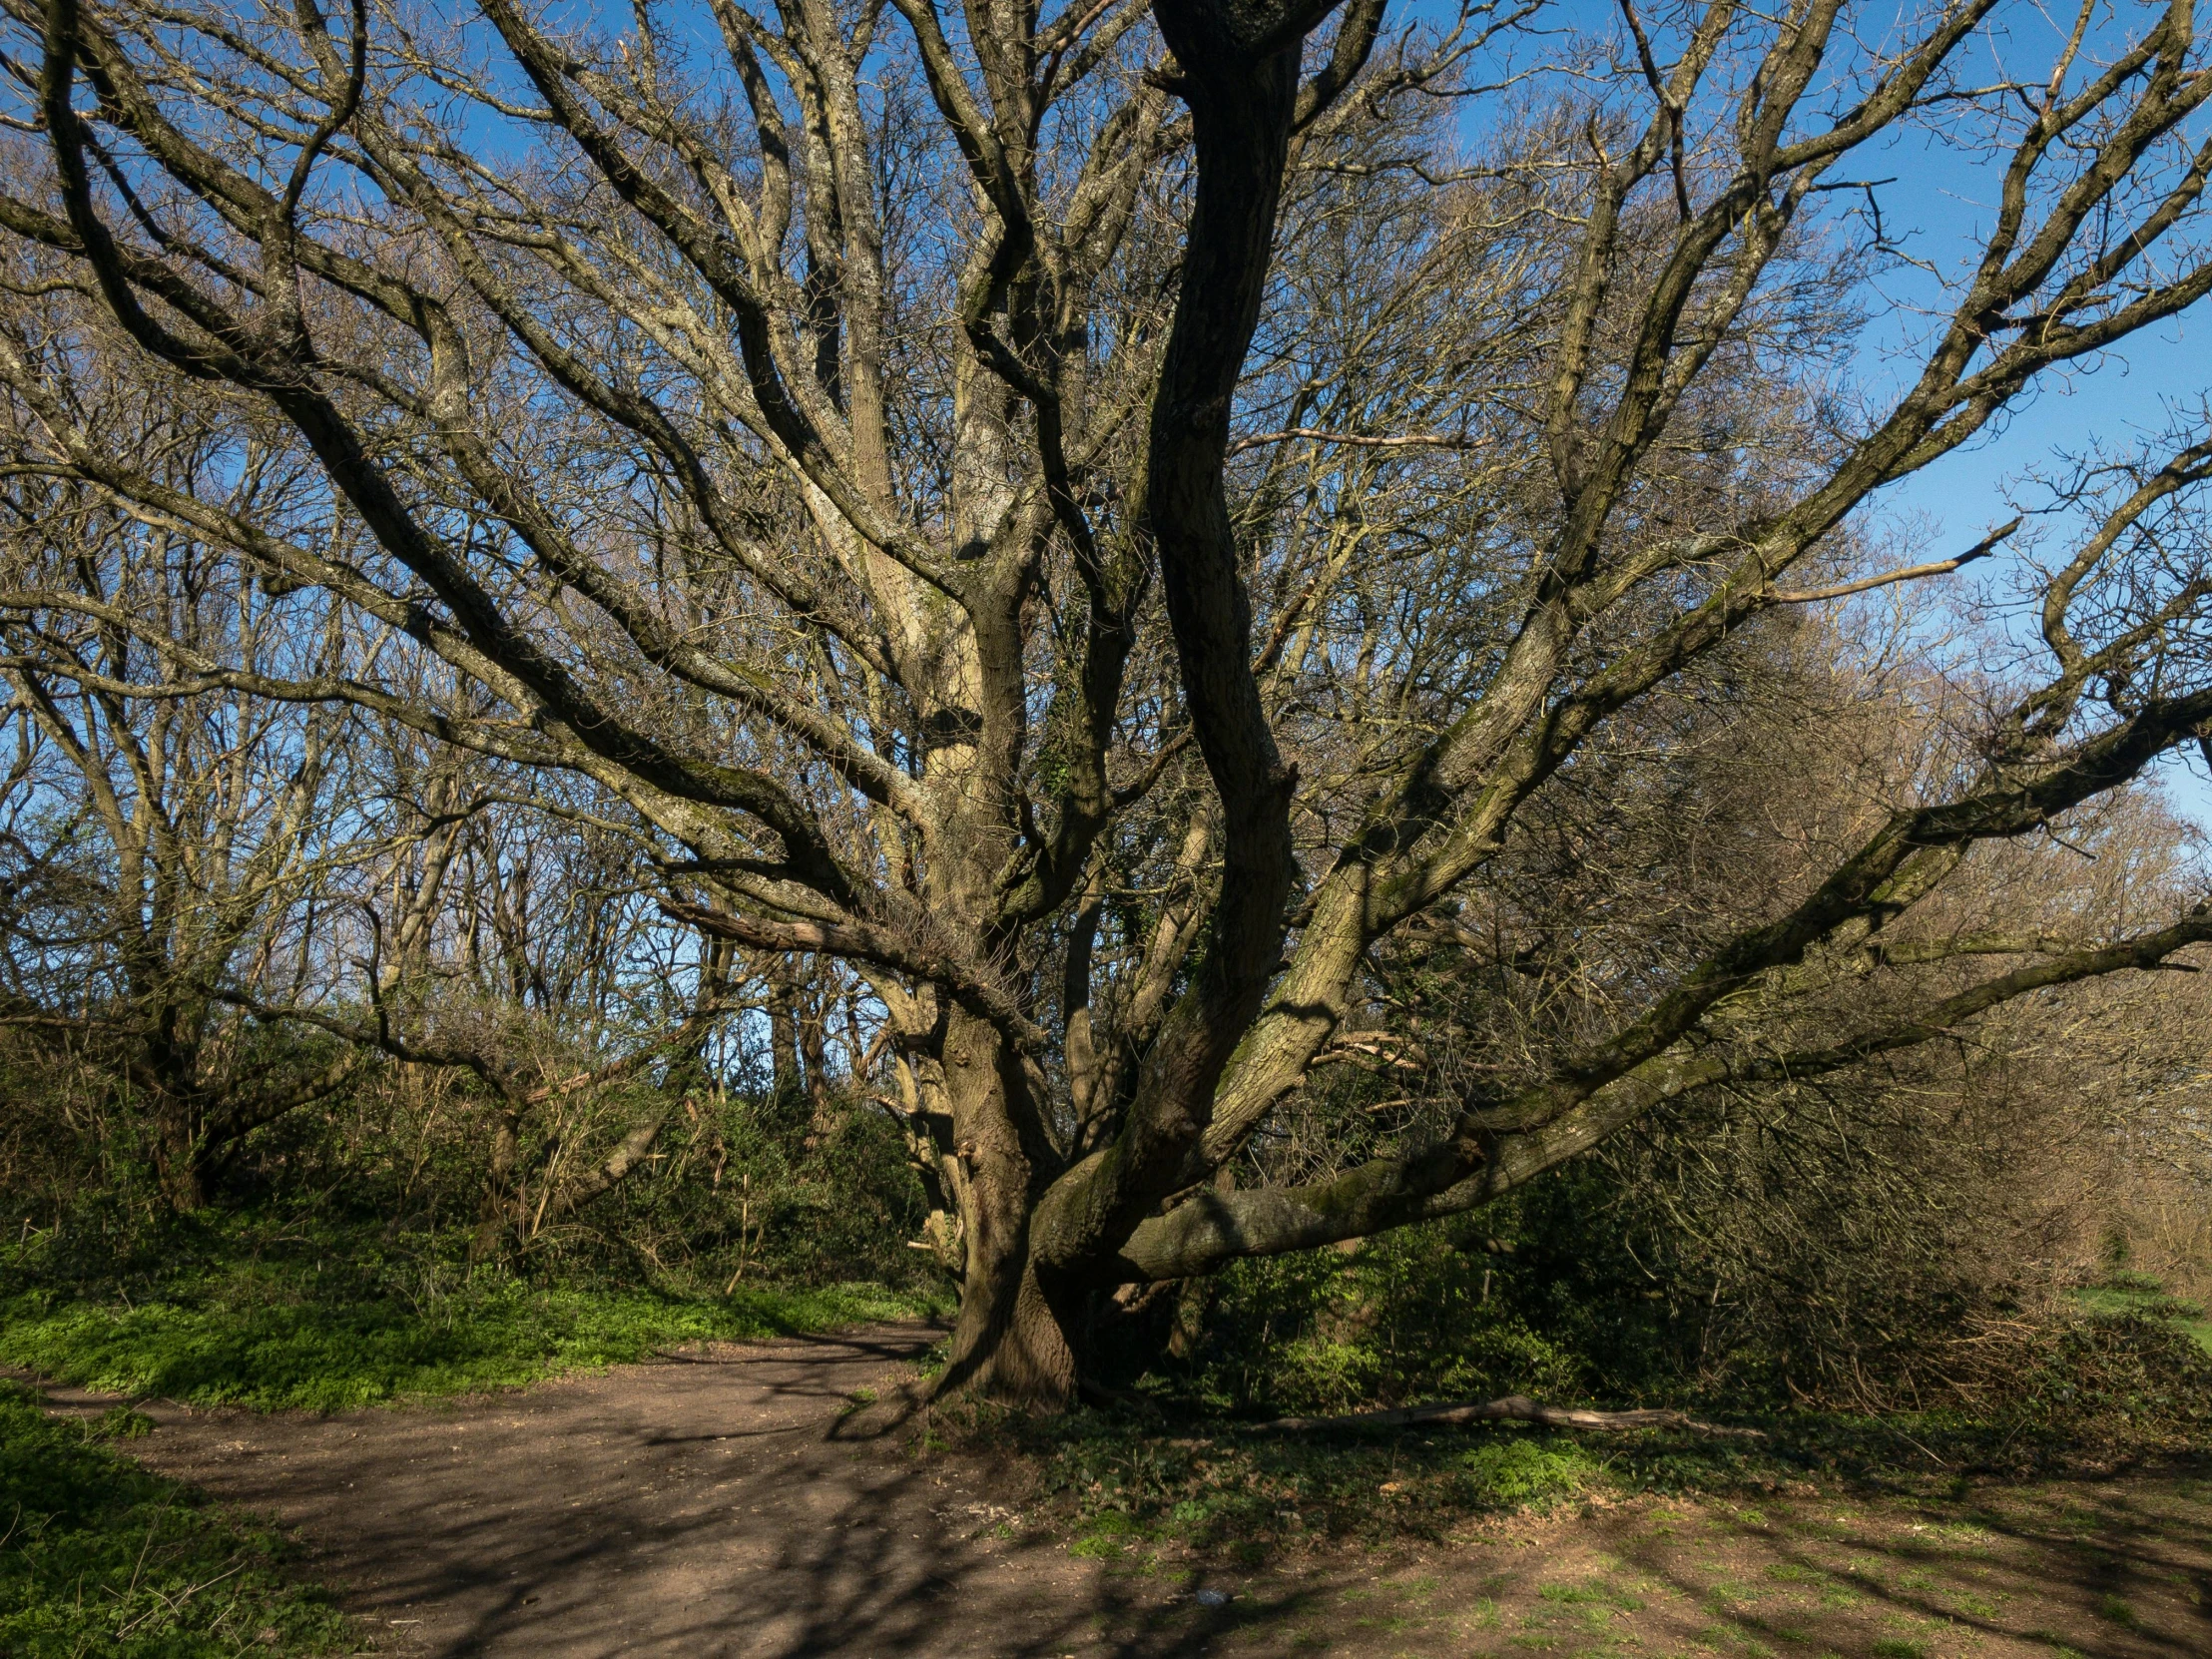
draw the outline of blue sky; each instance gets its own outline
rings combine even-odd
[[[2167,323],[2123,342],[2120,348],[2042,379],[1987,435],[1894,486],[1878,501],[1878,511],[1927,525],[1931,540],[1921,557],[1940,557],[1970,544],[2037,496],[2025,474],[2099,444],[2116,450],[2151,439],[2181,411],[2199,408],[2212,387],[2212,303],[2202,302]],[[1886,226],[1911,228],[1911,251],[1946,274],[1977,255],[1996,194],[1996,168],[1986,160],[1918,133],[1891,145],[1878,167],[1859,165],[1859,176],[1896,176],[1880,193]],[[1899,349],[1920,323],[1917,306],[1939,299],[1935,276],[1899,271],[1880,284],[1891,305],[1877,306],[1863,340],[1855,375],[1870,385],[1888,385],[1915,366]],[[2022,3],[1999,9],[2008,31],[2002,46],[2020,69],[2036,59],[2046,66],[2056,43],[2048,12]],[[2170,759],[2158,774],[2175,806],[2212,830],[2212,780],[2201,761],[2192,755]],[[2137,6],[2116,14],[2135,24],[2149,8]],[[1985,584],[2001,582],[2003,571],[1991,560]]]
[[[2117,450],[2168,425],[2176,409],[2200,406],[2212,384],[2212,302],[2197,308],[2099,358],[2047,377],[1987,434],[1885,492],[1874,510],[1915,532],[1908,546],[1912,557],[1931,559],[1961,550],[2013,514],[2007,496],[2034,501],[2026,475],[2098,443]],[[1929,325],[1928,308],[1947,309],[1941,277],[1969,268],[1992,216],[2002,157],[1990,158],[1941,136],[1917,130],[1861,152],[1838,168],[1838,178],[1888,180],[1878,191],[1885,230],[1934,271],[1895,270],[1882,277],[1871,295],[1870,319],[1846,373],[1861,387],[1876,394],[1918,371],[1910,345]],[[2007,0],[1959,61],[1974,82],[2044,78],[2076,14],[2077,0]],[[2194,758],[2168,764],[2160,776],[2174,805],[2212,830],[2212,779]],[[2125,31],[2133,33],[2152,20],[2153,8],[2136,0],[2102,0],[2085,41],[2084,65]],[[1621,36],[1621,0],[1556,0],[1545,15],[1549,24]],[[1702,7],[1638,0],[1662,63],[1670,63],[1678,47],[1668,28]],[[1926,11],[1908,0],[1855,7],[1853,20],[1865,32]],[[2000,557],[1952,580],[1994,590],[2005,578]],[[1415,0],[1400,16],[1427,13],[1434,0]],[[1840,211],[1856,204],[1840,194],[1827,199]],[[2068,84],[2078,87],[2085,76],[2077,67]]]
[[[2027,504],[2034,492],[2022,489],[2024,472],[2100,441],[2115,448],[2165,425],[2171,409],[2199,404],[2212,380],[2212,305],[2201,303],[2165,326],[2134,338],[2100,360],[2045,382],[2007,416],[1999,433],[1953,453],[1894,486],[1878,500],[1878,510],[1927,523],[1932,538],[1924,557],[1938,558],[1964,547],[2012,515],[2007,492]],[[2212,783],[2201,761],[2192,756],[2165,764],[2159,776],[2175,806],[2212,830]],[[1934,233],[1963,235],[1974,215],[1975,202],[1929,189],[1921,210]],[[1862,375],[1879,382],[1891,368],[1895,319],[1877,318],[1863,351]]]

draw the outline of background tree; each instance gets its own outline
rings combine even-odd
[[[111,496],[24,467],[8,481],[2,563],[21,607],[0,624],[15,761],[5,785],[5,1019],[55,1058],[75,1050],[112,1070],[166,1196],[180,1212],[200,1208],[227,1156],[254,1130],[340,1087],[362,1064],[360,1052],[285,1040],[240,1010],[244,998],[267,1018],[321,998],[330,981],[328,919],[349,868],[376,850],[373,831],[339,804],[355,775],[358,718],[341,705],[270,703],[232,685],[171,679],[136,631],[159,628],[183,649],[257,673],[309,677],[343,671],[352,641],[343,613],[301,602],[279,611],[226,555],[176,525],[129,514]],[[190,477],[213,457],[193,422],[145,425],[113,404],[99,412],[144,434],[140,455],[170,477]],[[282,478],[255,464],[227,480],[233,501],[282,493]]]

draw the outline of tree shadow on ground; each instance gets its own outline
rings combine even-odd
[[[2084,1659],[2147,1659],[2212,1651],[2212,1508],[2189,1473],[2085,1477],[1988,1486],[1953,1495],[1704,1506],[1676,1512],[1662,1508],[1625,1534],[1618,1558],[1663,1586],[1664,1621],[1718,1651],[1751,1652],[1780,1643],[1809,1650],[1911,1659],[1970,1646],[1977,1654],[2017,1650]]]
[[[1505,1520],[1452,1541],[1410,1541],[1379,1551],[1329,1545],[1252,1569],[1141,1551],[1118,1560],[1083,1559],[1034,1511],[1034,1466],[988,1445],[936,1452],[903,1384],[936,1336],[921,1326],[687,1354],[514,1392],[325,1416],[147,1407],[160,1428],[128,1449],[228,1502],[279,1517],[309,1544],[302,1570],[335,1584],[384,1650],[430,1659],[596,1659],[615,1653],[689,1659],[846,1659],[914,1655],[1015,1659],[1177,1659],[1218,1652],[1495,1655],[1609,1653],[1632,1635],[1640,1652],[1945,1659],[1967,1643],[1980,1659],[2164,1659],[2212,1650],[2212,1485],[2185,1472],[1923,1493],[1697,1502],[1646,1497],[1620,1507]],[[109,1401],[55,1391],[62,1409],[99,1410]]]

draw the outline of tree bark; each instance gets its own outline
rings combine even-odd
[[[774,958],[768,974],[771,993],[769,1008],[771,1045],[772,1091],[779,1099],[798,1097],[805,1085],[799,1049],[795,983],[791,974],[789,958]]]
[[[960,1394],[1043,1411],[1064,1410],[1075,1403],[1080,1379],[1077,1357],[1061,1315],[1042,1286],[1025,1251],[987,1254],[978,1250],[971,1236],[966,1277],[953,1338],[953,1356],[936,1388],[940,1395]]]
[[[1079,1361],[1062,1306],[1049,1294],[1032,1257],[1030,1222],[1038,1192],[1053,1172],[1040,1136],[1021,1133],[1031,1115],[1019,1059],[987,1023],[957,1014],[948,1024],[944,1071],[952,1115],[955,1153],[967,1177],[964,1186],[965,1273],[950,1362],[937,1386],[939,1394],[961,1393],[1036,1409],[1061,1409],[1075,1402]]]
[[[1254,1425],[1259,1431],[1304,1432],[1419,1425],[1454,1425],[1493,1420],[1525,1421],[1543,1426],[1600,1431],[1617,1431],[1659,1427],[1680,1427],[1703,1435],[1765,1439],[1764,1430],[1707,1423],[1672,1409],[1637,1409],[1610,1411],[1546,1406],[1520,1394],[1485,1400],[1456,1402],[1321,1417],[1285,1417]]]
[[[190,1098],[164,1089],[157,1094],[153,1114],[155,1133],[154,1158],[157,1180],[163,1196],[174,1214],[185,1216],[205,1208],[209,1200],[210,1159],[207,1139]]]
[[[514,1231],[518,1206],[514,1187],[520,1159],[519,1114],[510,1106],[503,1104],[496,1119],[485,1187],[484,1206],[470,1253],[473,1260],[485,1260],[499,1253],[502,1239]]]
[[[153,1135],[153,1160],[159,1188],[173,1213],[187,1216],[208,1204],[213,1147],[205,1100],[195,1085],[200,1066],[196,1045],[179,1035],[184,1019],[174,1007],[162,1009],[131,1070],[137,1087],[143,1091]]]

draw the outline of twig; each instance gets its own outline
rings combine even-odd
[[[1895,570],[1879,575],[1812,590],[1772,593],[1772,601],[1782,604],[1802,604],[1852,595],[1899,583],[1952,572],[1990,553],[2017,529],[2022,520],[2015,517],[1954,558]]]
[[[1295,427],[1237,438],[1230,444],[1228,452],[1233,455],[1264,445],[1301,439],[1354,447],[1386,448],[1435,448],[1468,450],[1486,447],[1488,439],[1443,433],[1420,433],[1400,435],[1369,434],[1315,427]]]

